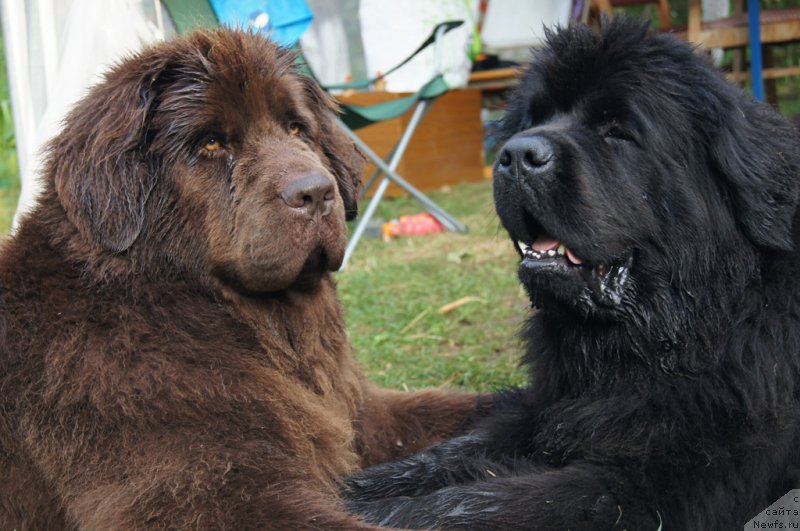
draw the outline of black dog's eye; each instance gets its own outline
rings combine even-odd
[[[633,135],[628,131],[619,125],[615,120],[605,125],[605,126],[601,131],[602,136],[607,139],[612,139],[629,141],[633,141],[634,139]]]

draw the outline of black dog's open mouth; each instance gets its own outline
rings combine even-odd
[[[530,241],[515,240],[514,243],[521,257],[520,271],[523,276],[527,277],[531,275],[549,277],[549,281],[536,282],[536,289],[562,289],[565,280],[585,286],[594,302],[598,305],[606,307],[615,307],[621,303],[630,275],[630,268],[632,264],[631,254],[606,262],[589,263],[563,243],[539,229],[532,231],[527,227],[533,236]],[[562,294],[569,297],[581,294]],[[565,291],[574,292],[573,288]]]

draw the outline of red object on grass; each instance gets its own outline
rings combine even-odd
[[[444,230],[443,225],[434,217],[427,212],[414,215],[401,216],[398,220],[392,220],[383,224],[382,233],[384,240],[388,240],[394,237],[401,236],[409,236],[441,232]]]

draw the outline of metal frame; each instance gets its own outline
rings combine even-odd
[[[388,157],[388,162],[379,156],[345,124],[337,117],[337,122],[339,126],[362,152],[366,156],[379,168],[366,183],[365,192],[382,173],[383,177],[356,225],[347,245],[343,261],[340,270],[345,269],[377,208],[391,182],[396,183],[424,206],[444,227],[453,232],[467,232],[467,227],[443,209],[423,193],[399,175],[396,170],[412,136],[423,117],[436,99],[420,99],[416,104],[409,122],[401,137]],[[435,61],[437,72],[441,72],[441,61],[440,40],[445,31],[444,27],[436,31],[435,42]]]
[[[395,172],[411,138],[427,108],[432,103],[427,100],[421,100],[415,107],[409,123],[391,156],[388,164],[361,140],[356,134],[340,121],[339,124],[344,132],[349,136],[360,150],[379,167],[378,173],[371,180],[383,173],[384,175],[358,222],[347,244],[341,270],[346,267],[379,203],[382,199],[390,183],[394,182],[405,190],[425,207],[447,229],[454,232],[467,232],[467,227]]]

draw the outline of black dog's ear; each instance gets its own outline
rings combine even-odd
[[[129,248],[141,232],[144,221],[145,204],[156,182],[156,173],[146,155],[148,127],[155,103],[155,82],[166,65],[156,57],[145,57],[140,60],[123,63],[108,73],[104,81],[92,89],[89,95],[72,110],[66,119],[62,131],[47,147],[47,174],[53,176],[56,193],[70,220],[86,238],[113,252],[122,252]]]
[[[739,97],[737,105],[725,110],[726,116],[716,139],[712,144],[711,156],[730,190],[735,215],[749,239],[759,246],[781,250],[792,250],[792,225],[800,193],[800,140],[796,129],[775,111],[766,105]]]
[[[320,142],[324,153],[330,164],[329,168],[335,176],[344,203],[346,220],[356,219],[358,212],[357,200],[364,166],[364,157],[357,149],[352,141],[341,129],[333,118],[338,111],[336,103],[308,76],[300,75],[306,94],[313,106],[319,119],[322,137]]]

